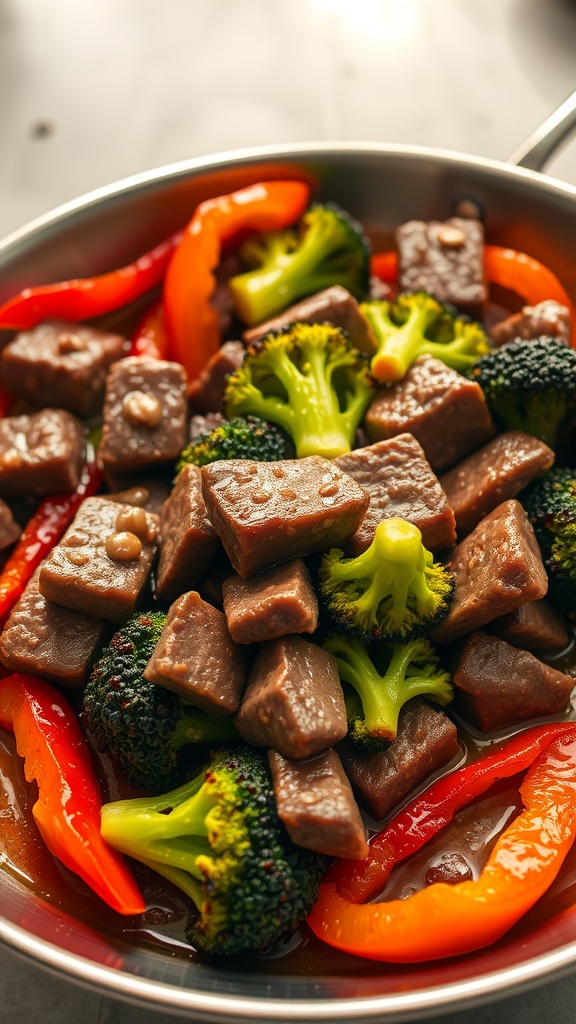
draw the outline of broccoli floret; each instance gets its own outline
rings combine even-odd
[[[462,316],[424,291],[401,293],[394,301],[374,300],[362,304],[360,308],[369,322],[378,344],[377,350],[371,361],[371,372],[378,381],[386,383],[401,380],[417,357],[424,355],[434,356],[459,372],[466,372],[479,357],[490,351],[491,345],[481,325]]]
[[[554,599],[559,608],[572,618],[576,618],[576,469],[555,467],[528,487],[520,496],[522,502],[535,531],[549,579],[550,596]]]
[[[183,703],[177,694],[146,680],[143,673],[158,641],[166,620],[165,612],[156,612],[134,615],[113,637],[94,668],[84,693],[84,709],[87,725],[100,749],[107,752],[115,769],[122,773],[130,783],[149,792],[158,793],[181,782],[184,776],[179,752],[188,744],[206,742],[228,743],[238,737],[231,718],[215,719],[199,709]]]
[[[352,712],[349,721],[349,733],[352,740],[364,747],[373,746],[373,741],[393,741],[397,735],[398,717],[402,705],[415,696],[424,695],[444,706],[453,698],[449,673],[440,669],[438,655],[428,640],[421,638],[414,639],[405,644],[382,644],[369,650],[361,640],[344,636],[329,635],[324,643],[325,648],[335,656],[341,680],[353,687],[361,701],[360,709],[349,703],[347,710]]]
[[[454,587],[453,577],[441,563],[434,563],[432,554],[423,547],[420,529],[402,519],[397,517],[384,520],[377,526],[372,544],[364,553],[347,559],[341,549],[333,549],[322,557],[319,570],[319,591],[325,610],[336,625],[367,641],[383,639],[391,643],[403,643],[425,634],[448,614]]]
[[[332,458],[350,451],[359,424],[374,392],[375,384],[369,374],[366,359],[350,343],[344,332],[329,324],[311,324],[298,321],[285,330],[269,334],[249,347],[242,366],[229,377],[225,393],[226,416],[255,414],[280,425],[293,438],[297,457],[316,455]]]
[[[556,339],[543,337],[532,341],[516,340],[481,358],[468,373],[482,388],[489,409],[497,425],[504,429],[518,429],[539,438],[551,447],[556,448],[560,431],[568,419],[576,413],[576,351]]]
[[[267,233],[250,238],[239,250],[240,258],[250,269],[228,281],[236,314],[248,325],[255,325],[263,322],[303,298],[336,284],[342,285],[358,298],[363,298],[368,292],[370,247],[361,227],[346,213],[333,204],[312,206],[302,217],[299,228]]]
[[[192,944],[210,953],[229,955],[261,950],[294,929],[307,916],[315,900],[326,861],[319,855],[293,845],[277,815],[272,784],[262,753],[242,747],[233,751],[220,751],[196,778],[164,796],[119,801],[104,806],[102,813],[102,835],[113,847],[147,864],[189,895],[201,914],[187,935]]]
[[[278,425],[250,415],[226,421],[209,433],[199,434],[182,453],[176,467],[177,474],[186,465],[191,464],[201,467],[215,461],[234,459],[248,459],[256,461],[271,462],[292,458],[294,453],[291,441],[287,434]]]

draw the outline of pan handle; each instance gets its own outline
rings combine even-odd
[[[507,162],[532,170],[541,171],[558,147],[572,130],[576,129],[576,90],[510,155]]]

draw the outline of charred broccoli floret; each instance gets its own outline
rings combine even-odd
[[[335,656],[341,681],[353,687],[361,701],[359,707],[349,700],[346,705],[349,713],[349,737],[358,745],[369,749],[396,738],[399,713],[402,705],[415,696],[423,695],[444,706],[453,698],[449,673],[440,669],[438,656],[427,639],[417,638],[405,644],[380,644],[369,649],[362,641],[348,636],[329,635],[324,643],[325,648]]]
[[[272,784],[262,753],[242,747],[233,751],[220,751],[196,778],[164,796],[119,801],[104,806],[102,814],[102,835],[113,847],[147,864],[190,896],[200,913],[188,936],[193,945],[213,954],[231,955],[261,950],[291,931],[310,913],[326,863],[320,855],[293,845],[277,815]]]
[[[215,719],[199,709],[183,703],[177,694],[146,680],[143,674],[167,619],[165,613],[158,611],[146,614],[136,614],[114,636],[94,668],[84,693],[84,709],[87,725],[100,749],[107,752],[114,766],[131,784],[156,794],[182,781],[183,773],[180,761],[180,753],[186,745],[196,743],[226,743],[238,738],[231,718]]]
[[[554,467],[538,480],[531,484],[520,496],[522,502],[535,531],[549,579],[550,596],[554,599],[559,608],[572,618],[576,620],[576,469]]]
[[[201,467],[215,461],[233,459],[246,459],[269,462],[292,458],[294,451],[290,438],[278,425],[250,415],[226,421],[209,433],[199,434],[182,453],[176,467],[177,474],[186,465],[191,464]]]
[[[367,641],[383,639],[390,643],[403,643],[425,634],[448,614],[454,587],[453,577],[442,564],[434,562],[432,554],[423,547],[420,529],[397,517],[384,520],[377,526],[372,544],[364,553],[347,559],[341,549],[333,549],[322,557],[319,570],[319,593],[326,612],[335,624]]]
[[[363,303],[360,308],[367,319],[378,344],[377,350],[371,361],[371,372],[376,379],[383,383],[395,382],[402,379],[416,358],[422,355],[434,356],[459,372],[466,372],[479,357],[490,351],[491,346],[486,334],[480,324],[462,316],[424,291],[401,293],[394,301],[384,300],[374,300]]]
[[[278,424],[293,438],[297,457],[316,455],[332,458],[350,451],[356,430],[373,395],[375,384],[369,374],[366,359],[352,346],[342,330],[329,324],[312,324],[297,321],[286,330],[269,334],[249,347],[242,366],[229,377],[225,394],[226,416],[254,414]]]
[[[358,298],[363,298],[368,291],[370,247],[361,227],[348,214],[331,204],[313,206],[304,214],[298,227],[254,236],[244,243],[238,254],[249,270],[232,278],[228,282],[236,314],[250,326],[261,323],[285,309],[300,299],[336,284],[342,285]]]
[[[482,388],[489,409],[497,425],[504,429],[518,429],[539,438],[551,447],[556,448],[561,429],[570,417],[576,415],[576,351],[556,339],[543,337],[535,340],[516,340],[482,357],[472,368],[469,374]]]

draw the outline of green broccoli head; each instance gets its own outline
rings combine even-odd
[[[228,742],[238,737],[231,719],[215,719],[196,708],[184,704],[176,694],[145,679],[143,673],[158,641],[166,620],[165,613],[159,611],[133,616],[127,624],[117,631],[94,668],[84,693],[84,712],[87,725],[100,750],[108,752],[113,765],[133,785],[156,794],[182,781],[183,775],[179,754],[185,745],[195,743]]]
[[[247,417],[237,417],[221,424],[211,432],[198,435],[182,453],[176,467],[177,474],[186,465],[191,464],[201,467],[220,460],[239,459],[270,462],[293,458],[294,452],[290,439],[283,429],[277,425],[255,416],[248,415]]]
[[[364,553],[347,559],[341,549],[333,549],[322,557],[319,570],[319,593],[328,616],[336,625],[368,642],[372,640],[385,640],[390,643],[403,643],[425,634],[448,614],[454,588],[454,578],[442,564],[434,563],[432,554],[423,547],[420,529],[402,519],[397,517],[384,520],[377,526],[372,544]]]
[[[539,438],[551,447],[556,448],[561,429],[576,412],[576,351],[556,339],[543,337],[532,341],[516,340],[482,357],[470,370],[469,376],[479,384],[484,393],[488,407],[497,425],[504,429],[518,429]]]
[[[189,940],[204,951],[215,954],[231,955],[262,950],[295,928],[307,916],[315,900],[326,862],[321,856],[293,845],[277,815],[272,784],[263,754],[245,747],[230,751],[220,751],[196,778],[164,796],[119,801],[104,806],[102,813],[102,836],[114,847],[154,869],[190,896],[201,915],[189,933]]]
[[[228,378],[225,394],[226,416],[253,414],[279,424],[293,439],[297,457],[317,455],[333,458],[351,450],[357,428],[374,393],[375,383],[370,376],[365,358],[351,344],[343,331],[327,323],[317,324],[298,322],[282,331],[270,333],[249,347],[241,367]]]
[[[360,701],[360,707],[354,702],[347,701],[350,739],[358,745],[370,749],[380,742],[394,740],[397,733],[399,712],[403,704],[415,696],[425,696],[444,706],[453,698],[449,674],[440,668],[438,655],[428,640],[420,637],[403,644],[379,644],[370,648],[357,638],[332,634],[325,639],[324,647],[335,656],[341,680],[353,688]]]
[[[572,618],[576,619],[576,469],[554,467],[542,477],[531,484],[520,496],[522,502],[535,531],[549,579],[550,594],[560,609]]]
[[[489,352],[491,347],[486,334],[480,324],[462,316],[424,291],[401,293],[394,301],[384,300],[374,300],[363,303],[360,308],[367,319],[378,344],[377,350],[371,361],[371,372],[380,383],[391,383],[402,379],[416,358],[422,355],[434,356],[459,372],[466,372],[478,358]]]
[[[336,284],[342,285],[358,298],[363,298],[368,292],[370,247],[361,227],[347,214],[333,204],[312,206],[303,216],[299,228],[268,233],[250,238],[240,249],[240,257],[250,270],[234,277],[228,282],[236,314],[249,326],[257,325],[276,315],[300,299]]]

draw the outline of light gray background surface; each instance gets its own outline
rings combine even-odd
[[[249,145],[313,141],[362,140],[433,145],[503,159],[576,87],[576,4],[570,0],[149,0],[0,0],[0,237],[56,205],[118,178],[169,162]],[[0,951],[0,1023],[25,1020],[50,1024],[165,1024],[176,1019],[98,997],[33,967],[8,952]],[[438,1019],[465,1024],[487,1024],[492,1021],[567,1024],[576,1020],[576,979],[575,975],[535,991],[497,1004]],[[555,158],[548,171],[576,185],[576,141]]]

